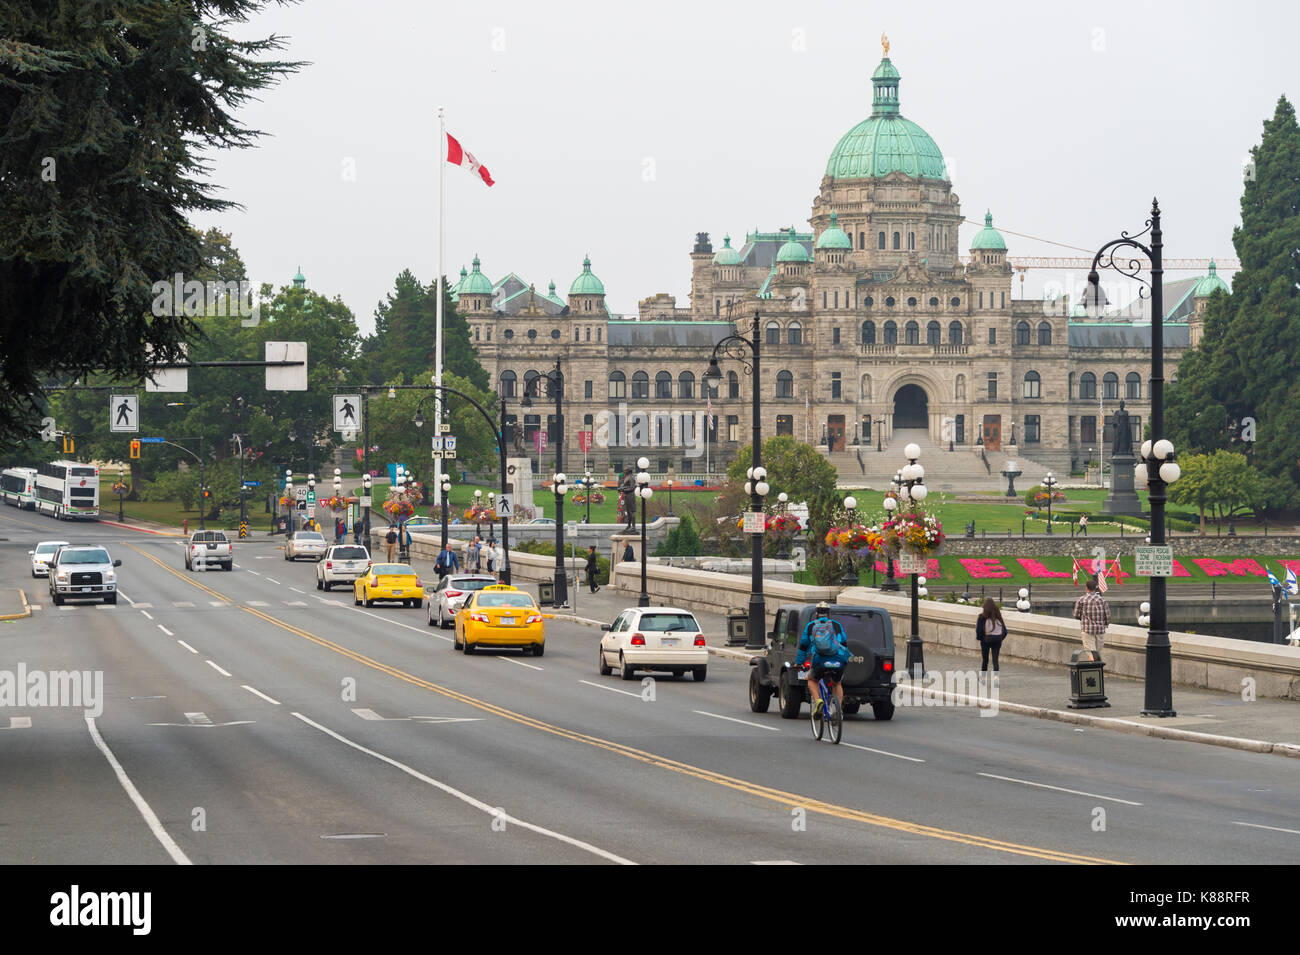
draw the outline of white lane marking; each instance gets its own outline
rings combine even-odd
[[[140,610],[153,609],[153,604],[149,602],[138,602],[133,604],[133,607]]]
[[[1064,788],[1020,779],[981,772],[976,774],[988,778],[1017,783],[1033,787],[1040,788],[1109,801],[1132,806],[1142,806],[1142,803],[1121,799],[1116,797],[1101,795]]]
[[[213,600],[208,602],[210,606],[216,608],[222,607],[229,606],[228,602],[223,600]]]
[[[158,628],[168,636],[174,636],[174,633],[161,624],[157,624]]]
[[[306,602],[300,601],[282,601],[286,606],[295,607],[305,607],[307,606]]]
[[[802,865],[802,863],[798,863],[792,860],[754,860],[749,863],[752,865],[769,866]]]
[[[464,718],[420,716],[390,718],[381,716],[373,710],[368,708],[353,708],[352,712],[360,718],[371,721],[414,721],[426,723],[453,723],[482,721],[482,718]]]
[[[842,745],[852,748],[913,762],[920,763],[927,762],[924,759],[902,755],[857,744],[841,742]]]
[[[102,610],[108,610],[113,609],[112,605],[104,604],[97,605],[97,609]]]
[[[415,632],[433,636],[448,642],[453,642],[453,638],[437,632],[435,628],[421,628],[406,624],[354,606],[351,609],[355,612],[383,621],[391,625],[411,630]]]
[[[127,794],[142,816],[152,832],[175,863],[185,865],[192,864],[190,860],[165,830],[157,816],[136,788],[98,731],[94,717],[85,717],[89,732],[96,746],[104,755]]]
[[[693,710],[694,713],[722,720],[724,720],[770,731],[780,731],[779,727],[773,727],[760,724],[745,720],[699,710]]]
[[[198,712],[186,712],[185,715],[190,724],[195,724],[211,725],[211,719],[200,711]]]
[[[244,569],[242,565],[236,564],[232,564],[232,566],[236,569]]]
[[[29,605],[31,610],[36,611],[43,610],[43,605],[36,604]]]
[[[544,670],[543,667],[527,663],[524,662],[513,657],[506,656],[502,656],[497,658],[535,670],[540,671]]]
[[[177,639],[177,643],[189,651],[189,652],[197,654],[199,652],[183,640]]]
[[[242,688],[256,696],[274,705],[281,705],[280,702],[270,697],[253,687],[246,685],[242,685]]]
[[[270,605],[267,602],[251,600],[245,601],[245,606],[256,607],[266,607]]]
[[[446,784],[432,778],[390,757],[360,745],[296,712],[293,716],[344,744],[373,757],[493,817],[513,825],[573,846],[616,864],[633,865],[632,861],[588,843],[541,826],[524,821],[508,814],[501,807],[494,807]]]
[[[224,676],[229,677],[232,675],[213,661],[209,659],[205,661],[206,663]]]
[[[276,580],[267,576],[266,581],[279,586],[279,581]]]
[[[371,709],[367,708],[353,708],[352,712],[364,720],[379,721],[384,719]]]
[[[9,724],[8,729],[31,728],[32,722],[30,717],[21,716],[9,717]]]
[[[626,695],[640,699],[642,694],[623,690],[613,687],[605,686],[605,685],[584,680],[578,680],[579,683],[596,688]]]
[[[290,587],[291,591],[301,594],[305,595],[305,591],[302,590],[295,587]]]
[[[172,606],[175,608],[194,608],[194,603],[189,601],[173,601]]]
[[[155,619],[150,614],[146,611],[142,610],[141,613],[147,618],[151,620]]]
[[[249,569],[248,572],[255,575],[262,576],[262,574],[261,573],[251,569]]]
[[[119,589],[117,592],[120,597],[127,601],[127,603],[134,607],[136,603],[132,599]]]
[[[1300,830],[1262,825],[1240,821],[1231,821],[1231,824],[1247,827],[1290,834],[1300,835]]]

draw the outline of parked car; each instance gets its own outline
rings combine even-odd
[[[423,601],[424,591],[419,577],[410,566],[402,564],[371,564],[367,571],[354,581],[354,605],[371,606],[376,600],[397,601],[408,607],[419,607]]]
[[[525,655],[543,656],[545,648],[545,619],[554,619],[552,614],[543,614],[531,595],[510,585],[494,583],[472,593],[455,618],[453,648],[462,649],[465,654],[473,654],[479,647],[502,648],[520,648]]]
[[[891,617],[887,610],[871,606],[830,605],[830,617],[843,626],[851,656],[842,677],[845,715],[853,715],[864,703],[870,705],[877,720],[891,720],[895,708],[891,698],[894,685],[894,642]],[[800,638],[808,622],[815,614],[816,604],[782,605],[777,612],[774,629],[769,635],[766,651],[751,660],[749,698],[751,710],[758,713],[766,712],[772,696],[777,695],[782,718],[795,719],[808,696],[805,674],[794,669]]]
[[[106,548],[95,545],[77,546],[67,545],[59,548],[49,563],[49,592],[53,604],[62,605],[67,598],[102,598],[106,604],[115,604],[117,599],[115,568],[121,566],[121,560],[112,560]]]
[[[335,583],[349,583],[366,573],[371,564],[370,552],[362,545],[330,545],[317,566],[317,590],[330,591]]]
[[[612,624],[602,625],[603,633],[598,650],[598,670],[601,675],[609,675],[615,665],[619,667],[623,680],[632,680],[637,669],[672,672],[675,677],[690,671],[697,682],[705,680],[707,675],[708,651],[702,630],[691,611],[670,607],[638,607],[624,610]]]
[[[58,549],[63,546],[67,546],[69,542],[63,541],[42,541],[37,544],[35,550],[28,552],[31,559],[31,572],[33,578],[48,577],[48,563]]]
[[[495,576],[483,574],[449,574],[441,579],[436,588],[428,593],[428,626],[435,626],[435,620],[442,629],[453,628],[456,615],[470,596],[475,592],[497,583]]]
[[[286,541],[284,555],[286,561],[296,560],[300,557],[309,557],[320,560],[324,555],[328,545],[322,533],[313,531],[297,531]]]
[[[194,570],[196,563],[202,565],[205,569],[218,566],[227,571],[233,570],[233,545],[222,530],[201,530],[192,534],[185,547],[184,561],[186,569]]]

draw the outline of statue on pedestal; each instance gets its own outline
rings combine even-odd
[[[632,531],[635,519],[635,512],[634,495],[635,483],[632,467],[627,467],[624,472],[619,485],[620,506],[619,504],[620,517],[625,523],[625,530]]]
[[[1132,455],[1132,432],[1129,413],[1125,409],[1125,402],[1121,399],[1119,408],[1114,417],[1114,438],[1111,456]]]

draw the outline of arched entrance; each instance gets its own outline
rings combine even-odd
[[[899,388],[894,397],[893,430],[912,429],[925,429],[929,428],[928,405],[928,398],[925,391],[917,384],[906,384]]]

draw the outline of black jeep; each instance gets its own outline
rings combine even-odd
[[[869,703],[877,720],[891,720],[895,707],[891,697],[894,684],[894,641],[890,613],[880,607],[831,605],[829,613],[844,629],[851,655],[843,677],[844,713],[855,714],[863,703]],[[767,652],[752,659],[749,686],[750,707],[756,713],[766,712],[773,694],[777,694],[782,718],[797,719],[802,705],[808,698],[807,682],[794,669],[800,636],[817,609],[815,604],[782,605],[777,613],[774,632],[769,633]]]

